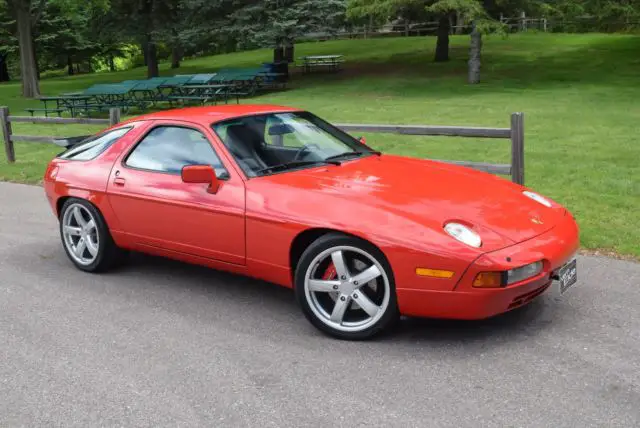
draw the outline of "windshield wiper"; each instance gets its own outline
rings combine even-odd
[[[381,152],[375,151],[370,151],[362,152],[356,151],[353,151],[349,152],[344,152],[340,154],[330,156],[326,158],[325,157],[325,161],[330,161],[335,159],[339,159],[345,157],[351,156],[358,157],[362,156],[366,154],[370,154],[381,155]]]
[[[308,165],[319,164],[325,164],[340,165],[340,162],[334,161],[321,160],[311,161],[304,161],[294,161],[271,166],[255,171],[256,174],[260,174],[264,172],[271,171],[284,170],[295,167]]]

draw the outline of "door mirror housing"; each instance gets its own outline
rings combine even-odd
[[[358,139],[360,143],[366,145],[366,138],[364,136],[360,136]]]
[[[184,183],[194,183],[209,184],[207,191],[213,194],[217,193],[220,186],[220,181],[216,176],[214,168],[209,165],[189,165],[183,167],[181,171],[181,178]]]

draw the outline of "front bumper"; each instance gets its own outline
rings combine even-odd
[[[563,220],[552,229],[534,238],[497,251],[486,253],[474,261],[464,273],[452,291],[436,290],[397,289],[399,310],[403,315],[436,318],[467,319],[484,319],[514,309],[528,303],[544,292],[551,285],[553,273],[568,261],[577,251],[579,244],[579,231],[573,217],[567,212]],[[501,288],[482,289],[472,287],[473,281],[478,273],[486,271],[503,271],[519,267],[543,259],[544,266],[543,271],[533,278]]]

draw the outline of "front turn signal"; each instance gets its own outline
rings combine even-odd
[[[473,283],[473,287],[480,288],[498,288],[503,286],[503,274],[500,272],[480,272],[476,277]]]
[[[455,273],[453,271],[443,270],[424,268],[416,268],[416,273],[418,276],[422,276],[448,279],[453,277]]]

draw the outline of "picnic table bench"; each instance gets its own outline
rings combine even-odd
[[[236,97],[236,102],[239,103],[239,93],[234,90],[235,86],[232,84],[212,84],[190,85],[183,85],[175,88],[172,95],[168,96],[170,101],[176,101],[180,102],[191,101],[197,101],[202,104],[204,104],[212,100],[216,105],[218,101],[224,100],[228,104],[229,97],[235,95]]]
[[[162,93],[159,87],[169,79],[165,77],[156,77],[150,79],[141,81],[133,87],[131,91],[132,97],[137,100],[155,105],[157,101],[161,98]]]
[[[45,108],[27,108],[23,110],[28,111],[33,118],[35,112],[44,112],[46,118],[47,117],[49,113],[55,113],[60,117],[63,112],[66,111],[66,108],[47,108],[45,105]]]
[[[75,117],[76,111],[84,109],[93,97],[89,95],[83,95],[76,93],[72,94],[64,94],[57,96],[45,96],[37,98],[44,104],[44,109],[27,109],[27,111],[31,110],[36,111],[44,111],[47,117],[49,112],[55,112],[59,115],[63,112],[68,110],[73,118]],[[49,102],[55,102],[56,107],[51,109],[48,105]],[[33,112],[31,112],[31,113],[33,117]]]
[[[327,69],[331,71],[338,71],[342,68],[342,64],[345,62],[343,55],[317,55],[311,56],[298,57],[303,62],[298,66],[303,67],[303,71],[306,73],[316,70]]]
[[[146,108],[147,101],[134,96],[133,89],[141,83],[138,81],[131,81],[117,84],[100,84],[94,85],[82,92],[68,93],[57,96],[41,97],[39,99],[44,105],[43,109],[34,109],[34,111],[44,111],[46,116],[50,112],[61,113],[68,110],[73,118],[79,112],[83,112],[88,115],[92,110],[96,110],[100,111],[114,107],[119,107],[125,111],[132,107]],[[56,102],[56,108],[50,108],[48,102]]]

